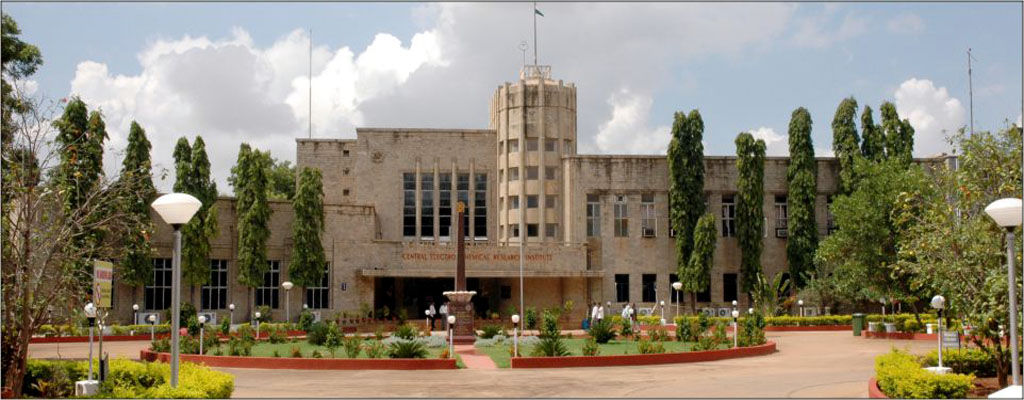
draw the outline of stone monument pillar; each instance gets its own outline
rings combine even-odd
[[[464,217],[465,213],[465,206],[464,202],[457,202],[457,230],[456,234],[457,246],[455,282],[455,290],[442,293],[450,299],[449,315],[454,315],[456,319],[454,327],[453,341],[457,344],[473,344],[475,340],[475,330],[473,322],[474,311],[471,299],[477,292],[466,290],[465,253],[464,231],[465,227]]]

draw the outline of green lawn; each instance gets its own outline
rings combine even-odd
[[[599,355],[611,355],[640,354],[637,350],[637,342],[630,340],[614,340],[604,344],[599,344]],[[484,347],[478,346],[477,349],[491,358],[499,368],[508,368],[510,365],[510,354],[509,347],[512,341],[507,341],[507,345],[501,345]],[[689,342],[668,341],[662,342],[667,352],[680,352],[689,351],[693,343]],[[563,339],[571,355],[576,356],[582,356],[582,347],[587,339]],[[528,357],[533,346],[524,346],[520,348],[520,353]]]
[[[292,358],[292,348],[297,346],[303,358],[310,358],[314,350],[319,351],[323,358],[331,358],[331,355],[327,347],[311,345],[306,340],[299,340],[293,343],[289,342],[274,344],[267,342],[261,342],[253,346],[252,351],[252,356],[259,357],[274,357],[275,350],[280,358]],[[444,351],[444,348],[427,348],[428,358],[439,358],[440,354]],[[347,358],[344,347],[337,347],[334,358]],[[225,343],[220,346],[221,350],[226,356],[228,351],[227,343]],[[359,353],[359,358],[368,358],[364,350]],[[208,355],[215,355],[216,350],[207,352]],[[387,358],[386,354],[382,357]]]

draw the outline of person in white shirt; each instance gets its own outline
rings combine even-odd
[[[446,302],[439,307],[439,312],[442,323],[446,332],[448,329],[447,317],[448,311],[448,303]]]
[[[605,311],[604,307],[603,305],[598,307],[597,320],[598,321],[602,321],[604,317]]]
[[[430,320],[430,330],[433,331],[434,329],[435,323],[436,317],[435,319],[436,311],[433,302],[431,302],[428,309],[428,313]]]
[[[593,322],[597,320],[598,312],[599,308],[597,303],[594,303],[592,308],[590,317],[591,321],[591,325]]]
[[[631,311],[629,304],[625,305],[620,315],[621,316],[623,320],[630,320],[630,313],[631,315],[630,309]]]

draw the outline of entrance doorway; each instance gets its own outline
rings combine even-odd
[[[374,280],[374,310],[379,310],[386,306],[390,310],[392,315],[397,316],[400,310],[404,310],[408,319],[425,319],[425,312],[432,302],[436,312],[447,299],[442,293],[454,290],[454,278],[421,278],[379,277]],[[478,292],[472,301],[474,310],[478,317],[485,317],[486,312],[498,312],[499,293],[498,279],[467,278],[467,290]]]

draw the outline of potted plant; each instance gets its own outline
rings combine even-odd
[[[887,333],[893,333],[897,332],[897,328],[895,320],[895,316],[891,315],[886,318],[884,325],[886,334]]]

